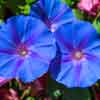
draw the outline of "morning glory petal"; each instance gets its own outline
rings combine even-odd
[[[72,23],[62,25],[59,29],[54,32],[55,38],[56,36],[57,44],[60,49],[60,53],[61,55],[59,59],[60,59],[59,63],[60,65],[58,66],[57,64],[53,64],[53,66],[50,67],[50,72],[52,77],[58,82],[65,85],[65,86],[72,87],[87,87],[93,85],[99,78],[100,80],[100,67],[99,69],[100,61],[100,46],[99,36],[96,31],[94,27],[93,27],[91,23],[83,21],[77,20]],[[54,70],[53,72],[53,67],[54,65]],[[56,70],[57,68],[57,72]],[[69,58],[71,59],[68,59]]]
[[[48,71],[48,64],[42,62],[34,59],[35,58],[30,57],[26,59],[20,68],[19,76],[21,80],[22,80],[26,83],[31,82],[33,80],[35,80],[40,77]]]
[[[1,61],[0,66],[1,64],[0,69],[0,76],[6,78],[4,79],[9,79],[14,78],[15,74],[14,72],[16,65],[16,61],[17,61],[16,57],[10,57],[9,59],[5,58],[6,59],[2,59],[2,63]],[[9,67],[9,71],[8,69]],[[3,58],[3,57],[2,56],[2,58]],[[4,60],[5,61],[3,61],[3,60]],[[13,68],[13,66],[14,66],[14,67]]]
[[[16,78],[20,79],[24,82],[31,82],[41,76],[48,71],[49,65],[51,61],[54,57],[56,52],[55,40],[53,36],[44,23],[40,20],[36,18],[34,18],[30,16],[18,15],[20,16],[14,16],[8,19],[7,20],[6,22],[1,25],[0,34],[1,32],[0,39],[0,55],[1,59],[0,68],[0,76],[6,78],[4,79],[9,79]],[[30,73],[30,69],[31,71],[33,73]],[[50,54],[51,52],[51,56]]]
[[[68,48],[69,43],[71,47],[72,44],[73,48],[77,48],[82,49],[86,47],[88,47],[88,45],[90,45],[92,41],[96,39],[98,35],[96,31],[93,27],[89,22],[87,22],[76,20],[78,21],[75,21],[72,23],[62,25],[55,33],[55,37],[57,38],[58,43],[64,45],[65,43],[67,47],[66,47],[68,50],[69,46]],[[63,40],[67,43],[59,42],[62,40],[61,37],[63,38]],[[76,36],[76,38],[73,37]],[[62,47],[63,49],[63,46]]]
[[[91,64],[93,63],[89,61],[82,61],[80,66],[80,71],[78,71],[79,69],[77,69],[78,67],[74,65],[73,65],[71,61],[69,61],[69,62],[61,64],[61,67],[58,68],[60,68],[60,72],[56,74],[59,74],[55,76],[57,76],[56,79],[54,78],[56,77],[51,76],[58,82],[65,85],[66,86],[71,88],[74,87],[85,87],[90,86],[94,84],[95,84],[95,82],[99,79],[98,77],[98,73],[100,76],[99,71],[100,70],[96,69],[95,71],[94,69],[93,67],[91,68],[89,67],[94,65]],[[98,65],[93,64],[96,66],[98,67]],[[98,72],[96,72],[96,70],[98,70]],[[92,75],[91,73],[92,71]]]
[[[27,24],[25,29],[28,29],[24,31],[24,33],[22,41],[29,46],[30,46],[36,42],[39,37],[41,37],[41,34],[46,33],[48,34],[48,30],[44,23],[43,23],[39,20],[35,18],[31,18],[31,20],[29,16],[26,21],[26,25]],[[29,33],[30,33],[30,34],[29,35]]]
[[[98,65],[94,63],[90,62],[92,61],[86,60],[82,62],[82,67],[80,79],[80,86],[83,87],[91,86],[91,85],[95,84],[98,79],[99,79],[96,71],[100,72],[99,71],[98,69],[95,69],[98,68]],[[95,68],[93,68],[94,66]],[[100,75],[100,74],[99,73],[99,75]]]
[[[60,71],[60,72],[57,77],[56,80],[56,81],[65,85],[69,87],[75,86],[75,80],[74,75],[75,77],[73,65],[71,61],[66,63],[61,64]],[[64,70],[63,71],[63,69],[64,69]]]
[[[44,13],[45,12],[47,16],[51,15],[53,8],[57,1],[58,0],[39,0],[35,3],[37,4],[33,4],[31,9],[31,13],[30,14],[34,17],[36,17],[38,15],[40,17],[41,17],[41,13],[40,15],[39,10],[41,10],[39,7],[39,6],[44,9]]]
[[[84,51],[88,51],[93,49],[98,48],[100,47],[100,39],[96,39],[96,41],[93,41],[88,47],[84,49]]]
[[[91,44],[91,42],[95,40],[98,36],[98,34],[91,23],[82,21],[77,21],[79,22],[75,22],[74,29],[75,35],[77,35],[77,38],[75,40],[76,43],[74,44],[76,44],[78,48],[82,49],[85,48]]]
[[[19,15],[21,16],[14,16],[8,19],[6,23],[8,23],[6,25],[7,29],[4,30],[7,30],[8,29],[7,33],[8,32],[9,32],[11,36],[8,36],[12,38],[10,39],[14,42],[13,43],[17,45],[17,44],[21,42],[19,41],[23,38],[20,38],[23,36],[25,28],[26,23],[25,23],[28,17],[26,19],[24,15]],[[19,17],[19,18],[18,19],[18,17]]]
[[[58,45],[60,46],[61,52],[65,52],[66,53],[70,51],[72,51],[72,50],[74,47],[74,39],[75,41],[74,36],[74,30],[73,29],[74,27],[72,23],[68,24],[66,24],[61,26],[54,34],[56,38]]]
[[[37,52],[37,53],[45,58],[49,59],[53,59],[55,57],[56,51],[56,46],[55,41],[56,43],[54,36],[50,34],[52,33],[50,32],[46,33],[46,32],[40,36],[36,42],[35,45],[31,46],[30,49],[31,50]],[[51,51],[53,52],[50,52]]]
[[[67,4],[66,4],[63,2],[59,0],[38,0],[34,5],[33,3],[30,14],[31,16],[39,18],[47,25],[51,32],[55,32],[60,26],[66,23],[69,23],[75,20],[76,20],[76,19],[73,13],[72,12],[71,8],[68,7]]]

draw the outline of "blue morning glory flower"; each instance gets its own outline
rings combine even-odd
[[[60,48],[60,52],[59,59],[55,61],[55,63],[51,66],[50,71],[51,75],[53,78],[54,79],[60,83],[64,84],[65,86],[72,87],[86,87],[90,86],[96,82],[100,77],[100,39],[98,39],[98,34],[91,24],[88,22],[80,21],[76,21],[72,23],[74,24],[68,24],[62,25],[55,33],[57,40],[57,42]],[[62,60],[59,60],[60,59]]]
[[[2,77],[6,79],[18,78],[22,80],[24,82],[30,82],[36,79],[41,76],[48,71],[49,64],[55,55],[56,51],[55,40],[50,32],[48,32],[48,27],[47,29],[44,23],[43,23],[39,20],[35,18],[29,16],[19,15],[21,16],[16,16],[9,18],[6,22],[2,24],[0,31],[0,77]]]
[[[68,23],[76,19],[72,12],[71,8],[70,8],[63,2],[60,1],[62,0],[39,0],[34,4],[32,5],[30,15],[34,17],[39,18],[47,25],[51,32],[55,32],[59,26],[64,25],[62,24]]]

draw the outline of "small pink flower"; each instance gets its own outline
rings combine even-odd
[[[100,5],[100,1],[98,0],[81,0],[78,4],[78,8],[87,12],[92,15],[96,15],[96,12],[99,5]]]

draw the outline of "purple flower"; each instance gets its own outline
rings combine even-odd
[[[98,35],[96,31],[93,27],[89,22],[80,21],[76,21],[72,23],[74,24],[66,24],[60,27],[55,33],[55,34],[57,38],[57,42],[60,48],[61,55],[60,59],[62,60],[58,61],[56,59],[56,61],[50,69],[51,76],[57,81],[65,85],[65,86],[72,87],[86,87],[90,86],[96,82],[100,77],[100,39],[98,39]]]
[[[34,17],[39,18],[46,24],[51,31],[51,32],[55,32],[59,26],[63,25],[63,24],[71,22],[76,19],[72,12],[72,10],[64,3],[59,0],[39,0],[34,4],[32,5],[30,15]]]
[[[56,50],[55,43],[55,39],[54,39],[52,34],[49,32],[44,23],[43,23],[39,20],[35,18],[29,17],[31,16],[27,16],[19,15],[21,16],[16,16],[9,18],[6,22],[2,24],[0,31],[0,76],[6,79],[18,78],[25,82],[30,82],[36,79],[41,76],[48,71],[49,64],[55,55]]]

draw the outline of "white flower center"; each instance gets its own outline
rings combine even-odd
[[[51,26],[51,30],[50,28],[51,32],[55,32],[57,29],[57,25],[56,24],[52,24]]]
[[[80,51],[76,51],[74,54],[74,58],[78,60],[82,59],[83,55],[84,54]]]
[[[28,53],[28,48],[23,44],[22,44],[18,46],[17,50],[17,54],[21,56],[26,56]]]
[[[26,56],[28,53],[28,51],[24,50],[23,50],[19,52],[19,55],[22,56]]]

